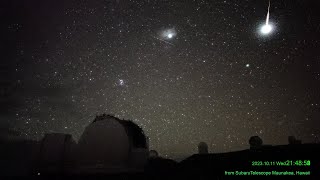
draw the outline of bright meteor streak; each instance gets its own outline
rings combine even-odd
[[[269,0],[269,4],[268,9],[266,20],[266,25],[269,25],[269,21],[270,9],[270,0]]]
[[[265,35],[269,34],[272,30],[273,29],[271,25],[269,25],[270,11],[270,0],[269,0],[269,4],[268,9],[266,20],[266,24],[262,26],[261,31],[261,33]]]

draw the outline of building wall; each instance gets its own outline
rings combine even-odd
[[[12,141],[1,144],[0,151],[0,169],[4,171],[1,175],[16,175],[20,176],[41,174],[70,174],[93,173],[110,173],[136,171],[143,171],[145,163],[147,162],[148,155],[149,139],[147,138],[147,148],[139,148],[133,147],[124,127],[117,120],[111,119],[97,121],[89,125],[85,130],[78,144],[73,140],[71,135],[67,134],[57,133],[46,134],[41,141]]]

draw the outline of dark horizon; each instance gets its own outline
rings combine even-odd
[[[270,23],[273,29],[269,34],[260,30],[265,23],[268,6],[268,1],[232,1],[219,0],[212,2],[208,0],[192,2],[176,1],[144,1],[110,0],[76,1],[6,0],[1,3],[0,13],[3,18],[1,25],[4,51],[0,68],[0,83],[4,88],[1,92],[0,135],[6,136],[12,133],[26,139],[41,139],[45,133],[57,132],[72,134],[77,141],[87,125],[91,123],[97,114],[110,113],[121,119],[129,119],[139,125],[150,139],[150,148],[156,150],[162,155],[184,154],[187,156],[194,153],[199,142],[206,142],[211,152],[227,152],[248,148],[248,139],[255,134],[263,139],[264,144],[276,145],[287,144],[289,136],[293,136],[305,143],[310,143],[319,139],[320,133],[320,24],[319,2],[315,0],[306,1],[292,0],[271,1],[270,12]]]
[[[37,139],[32,138],[28,139],[24,137],[21,134],[23,133],[8,129],[1,129],[0,132],[0,141],[5,142],[12,143],[34,141],[40,144],[43,139],[46,136],[40,137]],[[179,162],[183,160],[192,155],[197,154],[198,149],[198,144],[191,144],[194,145],[194,146],[192,150],[189,154],[185,154],[177,152],[175,153],[159,154],[159,157],[168,158],[172,159],[178,162]],[[208,153],[215,154],[231,153],[250,149],[250,143],[248,138],[248,142],[242,147],[240,147],[224,151],[217,151],[210,149],[208,149]],[[264,142],[261,143],[265,146],[285,146],[289,144],[290,143],[288,137],[286,137],[286,142],[282,144],[268,144]],[[320,139],[316,139],[312,142],[302,142],[302,144],[318,144]],[[77,143],[79,143],[79,139],[73,139],[75,138],[71,135],[73,140]],[[45,134],[58,133],[62,133],[60,132],[53,132],[49,133],[45,133]],[[94,119],[91,123],[95,122],[95,120]],[[114,114],[110,116],[114,117]],[[157,149],[153,149],[151,150],[155,150]]]

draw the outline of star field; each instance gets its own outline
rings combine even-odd
[[[43,137],[44,133],[54,132],[71,133],[76,140],[80,137],[85,127],[99,114],[105,113],[132,120],[142,127],[150,140],[150,148],[155,149],[162,155],[173,157],[195,153],[198,144],[201,140],[207,143],[211,152],[224,152],[248,148],[249,137],[258,134],[266,144],[287,144],[287,136],[293,135],[305,142],[314,142],[319,135],[320,101],[320,56],[319,52],[320,38],[319,14],[317,10],[318,1],[273,1],[270,10],[270,19],[274,27],[272,34],[265,36],[260,34],[260,25],[264,24],[268,1],[203,0],[195,1],[143,1],[137,0],[49,1],[4,1],[1,13],[4,20],[1,26],[5,51],[3,57],[1,81],[5,86],[2,96],[1,129],[12,129],[22,137],[36,139]]]

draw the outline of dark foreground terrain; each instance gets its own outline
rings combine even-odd
[[[269,179],[277,178],[282,179],[320,179],[320,155],[319,157],[320,148],[320,144],[302,144],[298,145],[265,146],[255,149],[250,149],[241,151],[216,154],[195,154],[178,163],[172,160],[158,157],[149,159],[145,167],[143,172],[131,172],[112,174],[105,173],[85,174],[69,174],[62,171],[58,173],[49,173],[42,171],[40,167],[29,168],[27,174],[22,175],[20,171],[25,170],[24,164],[19,162],[19,156],[11,157],[7,156],[1,158],[1,169],[3,178],[26,178],[24,177],[39,179],[111,179],[115,178],[120,179],[131,179],[135,178],[142,179],[165,179],[169,178],[180,179],[238,179],[242,178]]]

